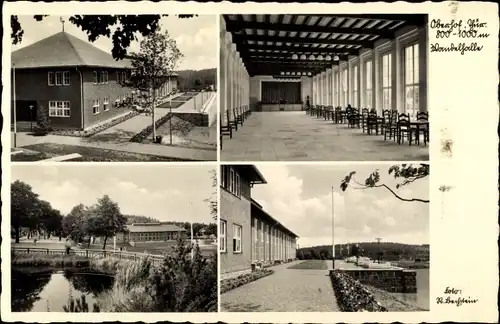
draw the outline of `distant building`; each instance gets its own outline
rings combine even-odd
[[[137,243],[162,242],[176,240],[179,238],[187,238],[187,231],[183,228],[172,224],[160,223],[135,223],[127,226],[127,231],[125,232],[117,233],[116,238],[116,243],[123,244],[129,244],[133,246]]]
[[[86,129],[94,125],[126,112],[126,108],[121,108],[119,104],[124,102],[133,95],[133,89],[127,86],[132,72],[130,59],[116,60],[108,53],[99,49],[91,44],[65,32],[60,32],[16,51],[12,53],[13,84],[12,89],[12,96],[16,101],[16,119],[17,123],[36,121],[39,108],[47,109],[51,128]],[[170,77],[166,78],[165,85],[156,91],[159,97],[165,96],[177,88],[177,74],[173,73]],[[15,107],[12,103],[12,112]]]
[[[226,274],[230,273],[248,271],[254,267],[279,262],[287,262],[296,258],[296,235],[262,209],[261,205],[251,198],[251,188],[256,184],[265,184],[266,180],[254,165],[222,165],[221,170],[221,187],[220,200],[221,198],[219,233],[219,245],[221,264],[221,273]]]

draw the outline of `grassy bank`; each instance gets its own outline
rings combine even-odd
[[[390,293],[381,289],[366,285],[367,290],[371,293],[381,306],[385,307],[388,311],[395,312],[412,312],[423,311],[427,311],[430,309],[425,309],[420,307],[413,303],[399,299]]]
[[[55,268],[70,267],[90,267],[90,260],[82,256],[68,255],[50,255],[37,253],[27,254],[17,254],[13,253],[11,256],[11,265],[18,267],[51,267]]]

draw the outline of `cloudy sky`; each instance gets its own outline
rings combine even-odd
[[[369,165],[332,166],[318,165],[313,166],[297,165],[255,164],[269,183],[253,186],[252,197],[264,206],[265,210],[299,236],[299,246],[305,247],[332,243],[332,186],[334,187],[335,215],[335,244],[350,242],[373,241],[378,237],[386,241],[413,244],[428,244],[430,240],[429,235],[429,204],[417,202],[403,202],[394,197],[391,193],[381,187],[365,190],[348,189],[345,193],[340,190],[341,180],[351,171],[357,171],[355,178],[363,183],[367,176],[376,169],[380,170],[382,182],[395,189],[394,178],[386,174],[390,165],[385,164]],[[414,198],[429,199],[429,184],[427,179],[421,179],[396,191],[404,198]]]
[[[178,70],[189,69],[197,70],[217,67],[217,41],[218,33],[216,27],[216,15],[201,15],[188,19],[180,19],[174,16],[163,17],[160,21],[163,30],[168,30],[171,37],[175,39],[178,47],[184,55],[184,57],[178,66]],[[29,16],[18,16],[19,20],[24,32],[22,43],[12,47],[13,51],[26,46],[57,33],[62,31],[62,25],[60,21],[61,16],[51,16],[44,18],[42,22],[35,21],[31,15]],[[69,16],[62,16],[65,21],[65,31],[83,40],[88,41],[87,35],[75,25],[69,23]],[[112,42],[110,38],[102,37],[91,44],[111,54]],[[134,42],[129,49],[129,51],[139,51],[139,42]]]
[[[112,165],[74,166],[70,165],[52,166],[34,165],[12,166],[11,181],[20,180],[32,186],[34,192],[39,194],[40,198],[50,202],[53,207],[67,215],[76,204],[92,205],[105,194],[109,195],[112,200],[118,203],[122,213],[152,217],[162,221],[189,221],[206,223],[213,222],[205,199],[210,197],[212,192],[212,182],[209,172],[216,166],[160,166],[156,165],[140,166]]]

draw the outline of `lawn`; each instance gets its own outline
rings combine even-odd
[[[160,108],[170,108],[170,105],[174,109],[179,107],[185,103],[185,101],[173,101],[170,103],[168,102],[170,101],[167,101],[155,107]]]
[[[287,268],[290,269],[311,270],[326,270],[329,268],[324,260],[309,260],[293,265]]]
[[[171,158],[158,156],[126,152],[90,147],[49,143],[43,143],[41,144],[36,144],[23,147],[35,153],[26,154],[20,153],[11,156],[12,161],[37,161],[56,156],[66,155],[76,153],[82,155],[82,157],[69,160],[67,162],[84,161],[107,162],[123,161],[126,162],[154,162],[177,161],[182,161],[181,159]]]

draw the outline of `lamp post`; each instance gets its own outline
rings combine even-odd
[[[335,245],[334,232],[335,228],[334,219],[334,188],[332,185],[332,262],[333,270],[335,270]]]
[[[16,97],[16,82],[15,75],[16,77],[15,68],[15,64],[13,64],[13,110],[14,130],[14,147],[17,147],[17,116]]]
[[[170,96],[169,99],[169,115],[170,113],[169,123],[170,135],[169,133],[170,141],[170,145],[173,145],[172,127],[172,107],[171,103],[172,96]]]
[[[32,133],[33,129],[33,120],[32,115],[33,105],[31,105],[29,106],[30,110],[30,130]]]

